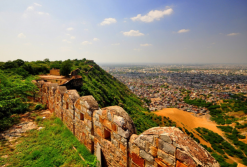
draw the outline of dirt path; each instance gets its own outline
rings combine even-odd
[[[184,126],[187,128],[191,129],[191,130],[198,127],[203,127],[213,131],[213,132],[217,133],[222,136],[223,136],[223,132],[215,126],[217,126],[217,124],[211,121],[205,116],[194,116],[193,113],[191,113],[174,108],[166,108],[164,109],[154,113],[161,116],[165,116],[168,117],[179,124],[179,125]]]
[[[7,141],[8,143],[12,143],[12,145],[14,141],[20,137],[26,132],[33,129],[37,129],[38,127],[35,122],[35,120],[34,120],[37,115],[31,115],[35,112],[28,112],[19,116],[21,117],[20,122],[20,123],[11,127],[11,128],[1,133],[0,134],[0,139],[3,140]],[[38,113],[36,113],[40,116],[45,119],[46,118],[50,116],[50,112],[49,110],[45,110]]]

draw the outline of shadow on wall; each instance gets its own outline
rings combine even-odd
[[[139,135],[136,135],[136,131],[134,123],[126,111],[122,108],[118,106],[111,106],[100,109],[96,101],[92,95],[80,97],[76,90],[69,90],[64,86],[58,86],[57,84],[41,81],[35,82],[40,90],[34,100],[41,103],[46,104],[50,111],[55,113],[56,116],[60,118],[77,138],[82,143],[93,153],[95,154],[100,162],[100,166],[110,166],[119,167],[117,166],[130,167],[166,167],[170,166],[193,167],[199,166],[218,167],[219,165],[215,159],[201,146],[177,128],[173,127],[159,127],[151,128]]]

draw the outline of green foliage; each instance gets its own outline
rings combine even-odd
[[[216,153],[212,153],[212,155],[219,163],[222,167],[237,167],[237,163],[234,162],[233,164],[230,164],[225,161],[224,157]]]
[[[0,131],[4,130],[9,127],[13,125],[16,121],[16,119],[9,118],[12,114],[16,114],[23,113],[27,111],[30,104],[25,102],[27,102],[28,101],[27,96],[33,96],[33,94],[37,91],[37,87],[31,82],[34,78],[33,77],[29,77],[24,80],[18,75],[8,75],[3,72],[5,71],[0,70],[0,100]]]
[[[36,122],[38,123],[42,121],[44,119],[40,116],[37,116],[35,119]]]
[[[72,69],[72,66],[73,64],[71,60],[67,60],[63,62],[61,66],[60,73],[61,75],[68,76],[70,73]]]
[[[25,138],[21,139],[22,141],[17,145],[15,150],[13,151],[3,144],[0,146],[5,150],[0,153],[0,166],[3,166],[8,163],[9,166],[14,166],[18,167],[25,166],[47,166],[84,166],[96,167],[97,160],[95,156],[91,154],[89,150],[76,139],[76,138],[63,123],[62,121],[57,118],[53,120],[44,120],[41,126],[45,128],[38,130],[33,130],[29,132]],[[1,156],[5,155],[8,154],[8,158],[2,158]],[[80,158],[79,154],[86,160],[84,161]],[[76,152],[73,148],[73,145],[77,150]]]
[[[50,67],[52,70],[52,68],[56,69],[60,69],[62,65],[62,61],[55,61],[51,63]]]
[[[246,123],[242,125],[236,125],[235,127],[238,129],[242,129],[247,127],[247,123]]]
[[[9,61],[2,64],[0,67],[6,73],[10,73],[11,76],[12,74],[13,73],[22,76],[23,78],[24,79],[29,76],[31,75],[44,74],[49,73],[49,67],[48,62],[39,61],[33,62],[24,62],[23,60],[19,59],[18,59],[14,61]]]
[[[196,142],[200,143],[200,140],[199,139],[195,137],[193,133],[189,131],[184,127],[185,133],[196,141]]]
[[[205,140],[209,142],[214,150],[223,155],[223,154],[227,153],[230,156],[236,156],[242,159],[247,157],[241,152],[246,150],[242,150],[234,148],[231,144],[224,140],[221,136],[214,132],[205,128],[196,128],[197,132],[198,132],[202,135]],[[237,133],[234,129],[232,133]],[[236,145],[235,142],[234,144]]]
[[[205,145],[201,144],[208,152],[212,152],[213,150],[209,147],[208,147]]]
[[[200,107],[206,107],[210,111],[211,119],[216,122],[216,123],[221,125],[230,124],[238,120],[232,116],[227,116],[225,113],[230,111],[230,109],[233,111],[241,111],[239,110],[245,111],[246,103],[244,105],[244,103],[239,101],[231,100],[232,103],[233,101],[233,106],[238,106],[238,108],[234,107],[231,105],[227,103],[223,103],[220,105],[216,105],[212,103],[206,102],[205,100],[199,99],[190,100],[190,98],[188,94],[184,99],[184,102],[188,104],[193,105]],[[229,102],[228,100],[224,100],[224,102]],[[246,110],[247,112],[247,107]]]
[[[230,132],[231,133],[233,129],[231,126],[216,126],[219,128],[223,131],[226,132]]]
[[[34,109],[37,110],[41,110],[45,109],[45,105],[39,104],[37,104]]]

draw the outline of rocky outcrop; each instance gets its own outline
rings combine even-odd
[[[118,106],[111,106],[100,109],[96,101],[93,96],[86,96],[80,97],[76,90],[69,90],[64,86],[42,81],[35,82],[40,90],[33,100],[46,104],[50,111],[55,113],[56,116],[60,118],[77,138],[82,143],[93,153],[97,156],[101,166],[112,166],[116,167],[120,166],[127,167],[127,166],[140,167],[197,167],[201,166],[206,167],[218,167],[219,165],[215,159],[201,146],[177,128],[173,127],[159,127],[151,128],[139,135],[136,135],[136,128],[131,118],[125,110]]]

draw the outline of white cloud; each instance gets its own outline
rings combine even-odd
[[[70,31],[74,29],[75,28],[70,27],[66,29],[69,31]]]
[[[144,44],[140,44],[140,46],[152,46],[152,44],[146,44],[148,43]]]
[[[118,22],[117,21],[115,18],[105,18],[107,19],[103,19],[105,20],[99,24],[103,26],[104,25],[108,25],[114,23]]]
[[[182,29],[177,32],[178,33],[185,33],[191,31],[188,29]]]
[[[131,30],[128,32],[123,32],[122,31],[123,35],[128,36],[143,36],[144,34],[140,32],[138,31],[140,30]]]
[[[29,11],[34,9],[34,7],[32,6],[30,6],[25,10]]]
[[[71,36],[70,39],[75,39],[76,37],[75,36]]]
[[[37,4],[39,3],[34,3],[34,5],[42,7],[41,6],[43,5]]]
[[[83,41],[81,44],[83,45],[92,44],[92,42],[87,41]]]
[[[229,33],[231,34],[227,34],[227,36],[235,36],[241,34],[239,33]]]
[[[39,15],[45,15],[49,16],[49,13],[42,12],[38,12]]]
[[[93,41],[99,41],[99,39],[98,38],[94,38]]]
[[[20,33],[20,35],[19,33],[17,37],[20,38],[26,38],[26,36],[22,33]]]
[[[120,45],[120,43],[115,43],[110,45],[116,45],[114,46],[119,45]]]
[[[90,29],[85,29],[83,30],[88,31]]]
[[[173,10],[172,8],[168,7],[166,7],[168,8],[162,11],[163,10],[152,10],[148,13],[147,14],[142,16],[143,15],[139,14],[135,17],[132,17],[131,20],[133,21],[137,21],[148,22],[146,23],[150,22],[153,22],[155,20],[159,20],[166,15],[168,15],[172,14]]]

